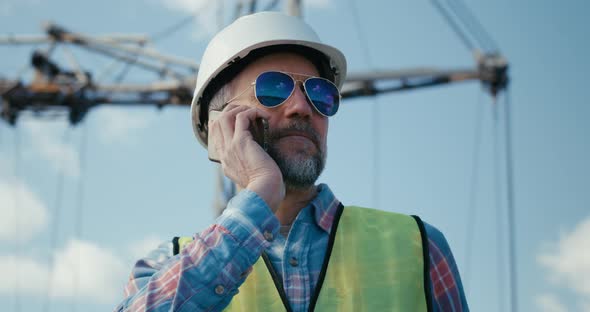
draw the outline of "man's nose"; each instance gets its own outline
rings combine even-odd
[[[291,96],[288,100],[288,102],[284,104],[285,106],[286,114],[288,117],[292,117],[296,115],[300,117],[311,117],[314,108],[310,105],[312,105],[305,94],[304,88],[301,84],[297,84]]]

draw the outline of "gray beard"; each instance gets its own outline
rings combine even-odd
[[[295,152],[293,155],[288,155],[279,150],[273,142],[280,137],[280,130],[276,133],[271,133],[270,145],[268,149],[268,153],[272,159],[276,162],[282,174],[285,185],[287,189],[305,189],[313,186],[324,169],[326,157],[325,148],[319,145],[319,138],[317,134],[307,123],[299,122],[295,122],[289,126],[289,128],[309,133],[315,138],[314,142],[317,148],[317,152],[309,156]]]
[[[292,155],[294,156],[285,155],[277,149],[271,147],[269,150],[269,154],[275,161],[281,171],[286,188],[297,189],[305,189],[314,185],[324,168],[325,162],[325,154],[319,151],[310,157],[303,157],[300,155]]]

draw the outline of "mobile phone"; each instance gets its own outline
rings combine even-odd
[[[255,122],[250,124],[249,130],[251,133],[255,141],[262,147],[265,152],[268,151],[269,141],[269,136],[268,132],[269,128],[268,121],[263,118],[256,118]],[[219,157],[215,148],[215,142],[212,141],[210,136],[208,139],[208,157],[211,161],[220,163]],[[209,112],[209,125],[218,118],[222,111],[213,110]]]

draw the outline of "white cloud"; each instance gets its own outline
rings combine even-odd
[[[161,244],[165,241],[165,240],[158,237],[154,235],[151,235],[138,242],[131,244],[130,248],[129,248],[131,259],[135,261],[142,258],[147,256],[150,252],[154,250]]]
[[[9,256],[0,256],[0,273],[3,277],[0,281],[0,293],[7,294],[12,294],[16,289],[20,293],[24,293],[40,295],[43,293],[47,284],[48,270],[43,266],[39,264],[37,260],[30,258],[19,257],[13,255]]]
[[[557,282],[565,284],[573,290],[580,294],[590,297],[590,218],[587,218],[577,225],[572,232],[562,235],[561,239],[556,244],[552,244],[550,250],[538,256],[538,262],[550,270]]]
[[[579,300],[578,305],[588,307],[590,304],[590,216],[577,225],[571,232],[562,234],[558,242],[549,244],[547,249],[537,256],[537,261],[549,271],[549,277],[555,284],[560,285],[572,291],[578,295]]]
[[[106,107],[94,112],[97,122],[100,126],[100,130],[98,130],[99,139],[104,143],[108,144],[117,143],[128,143],[132,136],[139,131],[148,127],[152,122],[155,119],[153,111],[142,109],[130,109],[110,107]]]
[[[73,145],[63,141],[64,131],[72,131],[69,129],[64,129],[62,125],[50,123],[37,122],[33,120],[27,120],[20,123],[22,128],[26,129],[30,136],[32,145],[34,146],[35,150],[57,170],[70,177],[75,178],[79,177],[80,171],[78,152]]]
[[[101,247],[92,243],[76,240],[71,240],[64,250],[57,252],[55,258],[55,265],[53,269],[54,286],[53,287],[55,297],[67,297],[78,296],[96,300],[100,302],[108,302],[117,299],[121,294],[122,289],[120,281],[125,280],[128,274],[128,269],[122,261],[110,250]],[[79,267],[79,274],[76,274],[76,267]],[[76,286],[78,288],[77,295],[75,293]],[[78,275],[78,282],[74,281]]]
[[[132,264],[125,258],[130,256],[133,261],[144,257],[164,241],[160,238],[152,235],[130,245],[122,254],[92,242],[75,239],[69,240],[65,247],[55,251],[52,259],[53,265],[49,265],[47,259],[41,259],[37,256],[0,256],[0,294],[13,295],[16,288],[21,295],[42,297],[47,296],[47,287],[51,278],[50,291],[49,295],[52,299],[77,300],[82,302],[105,303],[113,304],[122,298],[123,290],[129,275]]]
[[[536,297],[535,302],[538,308],[538,311],[545,312],[566,312],[567,308],[563,305],[555,295],[549,294],[544,294]]]
[[[4,256],[0,257],[0,293],[12,294],[17,286],[19,293],[29,295],[46,296],[49,278],[51,278],[50,294],[51,298],[65,298],[81,300],[85,302],[108,303],[116,302],[121,296],[125,281],[129,273],[129,269],[113,251],[99,246],[94,243],[71,239],[65,248],[56,251],[53,257],[54,265],[50,267],[36,258],[26,257]]]
[[[19,182],[15,182],[9,183],[5,181],[0,181],[0,240],[11,242],[15,242],[22,243],[26,242],[46,227],[49,218],[47,209],[41,200],[25,185]]]

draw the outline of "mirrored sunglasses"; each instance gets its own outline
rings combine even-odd
[[[302,81],[303,90],[308,100],[321,115],[328,117],[335,115],[338,110],[341,96],[336,85],[328,79],[295,73],[276,71],[268,71],[260,74],[251,85],[255,87],[255,96],[261,105],[268,107],[276,107],[286,102],[293,93],[298,81]],[[227,102],[226,104],[236,99],[249,89],[249,87]],[[297,80],[292,76],[298,76],[309,77],[304,80]]]

